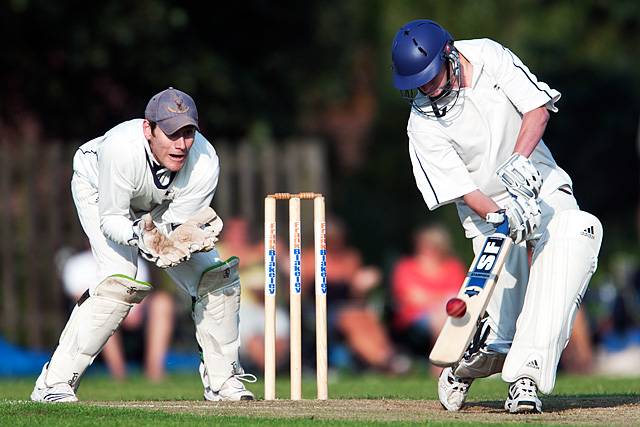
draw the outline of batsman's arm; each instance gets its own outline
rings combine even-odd
[[[540,193],[543,181],[541,174],[529,158],[529,157],[539,143],[544,133],[549,117],[549,112],[545,106],[541,106],[529,111],[523,115],[523,119],[512,156],[499,166],[496,173],[510,193],[515,196],[521,196],[527,198],[537,198]]]
[[[482,218],[486,218],[488,213],[497,212],[500,208],[494,201],[479,190],[475,190],[463,196],[463,200],[467,206],[475,212]]]
[[[546,128],[550,116],[549,112],[545,106],[541,106],[530,111],[524,114],[519,133],[517,137],[514,152],[528,158],[541,140]]]

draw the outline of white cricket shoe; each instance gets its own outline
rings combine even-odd
[[[537,387],[535,383],[531,378],[521,377],[510,385],[507,398],[505,402],[505,409],[511,413],[542,413],[542,403],[537,395]]]
[[[224,383],[218,392],[213,391],[209,386],[205,387],[204,394],[204,399],[207,401],[245,401],[254,400],[254,396],[253,393],[246,389],[242,381],[246,381],[252,383],[257,381],[257,378],[251,374],[239,374],[231,377]]]
[[[33,402],[58,403],[79,402],[71,386],[66,383],[59,383],[52,386],[39,388],[36,384],[30,398]]]
[[[46,377],[48,370],[49,362],[44,364],[40,374],[36,381],[34,388],[30,396],[30,400],[37,402],[53,403],[74,402],[78,401],[73,388],[67,383],[63,382],[54,384],[51,386],[46,385]]]
[[[454,376],[451,366],[447,368],[443,369],[438,381],[438,394],[440,402],[444,408],[450,411],[457,411],[461,409],[464,404],[471,385],[473,381],[473,378],[463,378]]]

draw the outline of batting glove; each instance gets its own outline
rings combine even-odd
[[[496,226],[502,223],[506,216],[509,226],[509,235],[513,240],[517,244],[524,241],[536,231],[540,225],[541,215],[541,211],[538,203],[536,199],[517,196],[512,198],[505,208],[497,212],[487,214],[486,221]]]
[[[496,173],[510,193],[514,196],[519,196],[527,198],[538,198],[543,181],[541,174],[529,159],[519,154],[515,153],[497,169]]]

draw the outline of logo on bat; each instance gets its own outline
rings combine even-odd
[[[468,280],[465,286],[465,294],[471,297],[475,296],[482,292],[487,282],[491,277],[491,273],[503,245],[504,239],[499,237],[489,237],[486,242],[473,269],[467,274]]]

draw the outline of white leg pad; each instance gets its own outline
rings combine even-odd
[[[96,287],[91,296],[81,298],[75,307],[60,337],[59,344],[47,366],[43,371],[36,383],[38,387],[48,387],[58,383],[69,383],[76,391],[80,379],[85,371],[102,349],[111,335],[116,331],[134,303],[139,303],[152,289],[151,285],[145,282],[140,282],[123,275],[114,275],[105,279]]]
[[[239,329],[240,281],[238,270],[239,260],[235,256],[226,261],[222,261],[207,269],[203,274],[198,287],[197,296],[193,305],[193,315],[196,331],[196,337],[202,352],[202,360],[205,368],[200,370],[205,390],[208,386],[212,391],[217,392],[225,381],[234,375],[243,373],[239,363],[238,352],[240,344]]]
[[[541,392],[550,393],[554,387],[558,362],[571,334],[574,319],[591,277],[597,266],[597,259],[602,239],[602,226],[595,216],[579,210],[567,210],[559,213],[552,219],[534,251],[530,277],[523,309],[516,323],[516,333],[510,350],[504,364],[502,378],[507,382],[513,382],[520,377],[527,377],[533,379]]]

